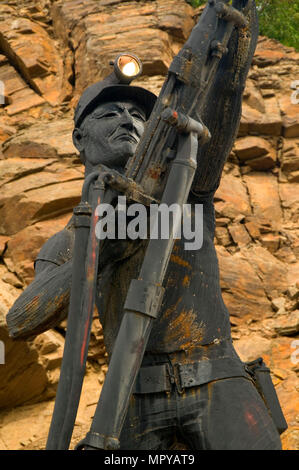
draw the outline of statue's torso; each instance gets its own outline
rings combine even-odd
[[[180,350],[189,350],[200,346],[218,342],[230,338],[230,331],[229,314],[223,302],[220,286],[218,262],[214,244],[214,209],[211,201],[205,201],[203,213],[203,244],[200,250],[184,250],[184,238],[176,241],[172,253],[164,281],[165,292],[159,316],[155,321],[150,336],[146,351],[155,353],[172,352]],[[109,280],[107,279],[109,275],[105,270],[100,273],[96,301],[101,322],[103,326],[106,346],[109,352],[113,346],[123,313],[123,306],[131,279],[137,278],[143,258],[144,250],[142,246],[133,255],[117,264]]]
[[[147,352],[160,353],[194,349],[212,343],[217,343],[230,338],[230,330],[229,315],[222,298],[220,286],[218,262],[214,244],[214,208],[210,197],[203,203],[203,246],[198,250],[184,250],[185,239],[176,240],[169,263],[164,281],[165,293],[158,318],[154,322],[153,327],[146,350]],[[100,264],[104,265],[99,270],[96,295],[96,304],[104,331],[104,339],[108,354],[112,350],[122,318],[124,304],[131,279],[137,279],[142,262],[146,243],[130,241],[126,253],[126,257],[116,262],[110,262],[109,251],[100,256]],[[61,265],[72,256],[75,232],[73,224],[69,223],[67,227],[50,239],[40,252],[38,259],[48,260]],[[120,243],[115,239],[113,254]]]

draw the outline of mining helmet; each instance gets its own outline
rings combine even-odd
[[[117,56],[114,62],[109,63],[115,68],[110,75],[104,79],[88,87],[83,93],[76,107],[74,117],[75,127],[79,127],[86,116],[92,112],[98,104],[111,100],[117,100],[122,99],[131,100],[137,103],[144,109],[147,120],[150,115],[156,101],[157,97],[152,93],[142,87],[130,86],[131,81],[139,76],[142,71],[142,64],[139,58],[133,54],[129,53],[122,53]]]

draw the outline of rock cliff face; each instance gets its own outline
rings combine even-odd
[[[127,1],[111,0],[44,0],[36,1],[24,0],[20,2],[8,1],[0,5],[0,78],[3,89],[0,111],[0,141],[2,145],[0,160],[0,338],[5,350],[5,364],[0,364],[0,449],[43,448],[47,434],[63,350],[65,325],[45,333],[30,342],[14,342],[9,339],[5,325],[6,312],[34,275],[33,262],[40,248],[49,237],[64,227],[80,197],[83,178],[83,169],[71,140],[73,110],[83,88],[109,73],[109,62],[118,52],[128,50],[137,54],[144,62],[144,75],[138,80],[141,85],[158,94],[171,60],[187,38],[199,12],[182,0]],[[291,86],[298,77],[299,54],[275,41],[260,37],[244,94],[242,118],[238,137],[225,167],[221,184],[215,196],[216,220],[216,246],[219,259],[223,297],[230,312],[234,343],[243,361],[263,356],[269,367],[289,426],[283,437],[284,449],[299,449],[299,221],[299,113],[298,96]],[[82,437],[88,427],[106,371],[106,359],[100,324],[94,321],[86,380],[87,384],[75,428],[74,439]]]

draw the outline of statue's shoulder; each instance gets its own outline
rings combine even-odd
[[[74,242],[75,234],[73,217],[72,216],[68,223],[64,228],[64,229],[58,232],[47,240],[47,241],[42,247],[35,260],[35,264],[38,261],[45,261],[50,262],[59,266],[63,264],[71,259],[73,254]]]

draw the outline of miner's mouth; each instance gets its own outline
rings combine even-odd
[[[123,133],[124,134],[120,134],[114,137],[114,140],[126,140],[133,143],[137,143],[137,139],[131,134]]]

